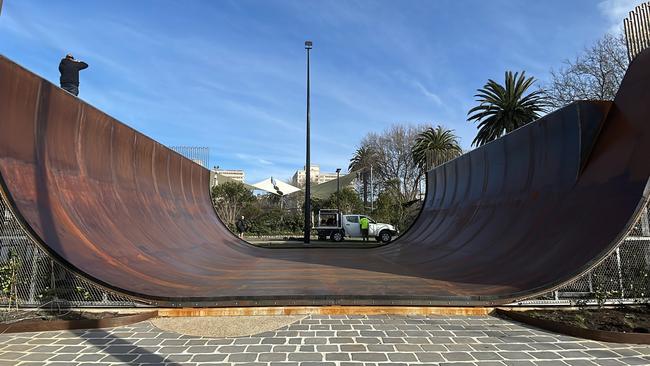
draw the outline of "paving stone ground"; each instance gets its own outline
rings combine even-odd
[[[70,331],[62,331],[0,335],[0,366],[65,365],[77,366],[104,365],[181,365],[202,366],[215,365],[278,366],[381,366],[385,365],[490,366],[593,366],[650,365],[650,346],[596,342],[550,333],[513,322],[488,316],[459,317],[441,316],[323,316],[313,315],[281,329],[252,336],[236,338],[206,338],[161,331],[148,321],[120,328]]]

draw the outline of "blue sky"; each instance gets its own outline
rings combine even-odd
[[[543,82],[549,79],[549,72],[608,32],[616,32],[627,13],[642,0],[583,0],[367,1],[345,0],[311,1],[228,0],[202,1],[152,0],[127,1],[5,0],[0,19],[0,53],[57,84],[59,59],[69,51],[91,65],[81,74],[80,97],[120,120],[167,145],[209,146],[212,164],[231,169],[244,169],[249,183],[272,176],[285,180],[304,165],[305,97],[305,39],[313,40],[312,61],[312,161],[325,170],[345,169],[361,138],[369,131],[380,132],[394,123],[443,125],[459,134],[463,148],[469,148],[476,131],[475,125],[466,121],[466,112],[474,105],[473,96],[489,77],[501,81],[505,70],[523,70]]]

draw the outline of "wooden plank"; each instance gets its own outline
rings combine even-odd
[[[486,307],[418,307],[396,306],[392,307],[388,306],[317,306],[313,307],[237,307],[215,308],[158,308],[158,314],[162,317],[195,317],[218,316],[258,316],[281,315],[306,315],[310,314],[319,315],[380,315],[384,314],[397,315],[462,315],[466,316],[475,315],[487,315],[494,309]]]

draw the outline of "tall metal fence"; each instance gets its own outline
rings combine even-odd
[[[628,57],[630,61],[643,50],[650,47],[650,1],[637,6],[634,10],[630,12],[628,16],[624,21],[624,31],[628,52]]]
[[[16,302],[23,307],[38,307],[52,305],[65,305],[73,307],[129,307],[146,305],[124,296],[110,292],[79,277],[54,261],[28,237],[5,203],[0,198],[0,306]],[[573,304],[583,301],[589,302],[606,301],[625,301],[646,302],[650,296],[650,223],[647,209],[631,232],[620,246],[594,269],[572,282],[555,291],[536,298],[520,302],[521,305],[550,305]]]
[[[625,239],[614,251],[594,268],[584,275],[556,290],[534,299],[530,299],[519,303],[523,305],[553,305],[606,302],[610,303],[633,302],[650,302],[650,221],[648,213],[650,209],[650,204],[642,213],[639,219]]]
[[[0,197],[0,305],[12,305],[17,303],[19,307],[35,307],[67,305],[73,307],[90,307],[99,306],[122,307],[131,307],[137,305],[134,301],[126,297],[103,290],[99,287],[77,276],[56,262],[28,237],[9,209],[4,201]]]
[[[182,155],[200,165],[204,167],[209,169],[209,147],[183,146],[171,146],[170,149]]]

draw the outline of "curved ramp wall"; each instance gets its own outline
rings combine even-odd
[[[33,238],[53,256],[77,273],[107,288],[156,304],[178,306],[330,304],[491,305],[510,302],[550,290],[589,269],[614,248],[628,230],[647,199],[650,147],[650,52],[645,52],[631,65],[615,102],[577,102],[429,172],[427,197],[422,213],[411,229],[391,245],[372,249],[268,249],[251,246],[232,235],[216,216],[208,194],[208,171],[4,58],[0,58],[0,172],[2,193]]]

